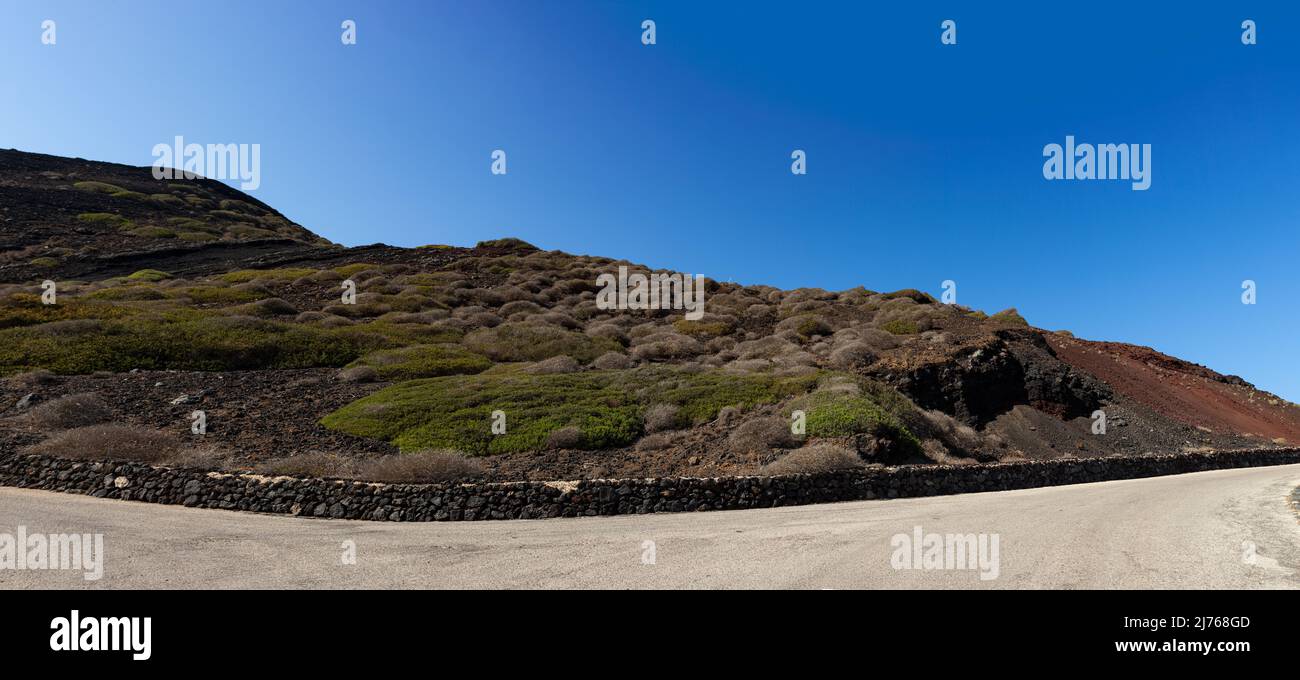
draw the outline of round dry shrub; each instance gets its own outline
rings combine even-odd
[[[764,359],[743,359],[732,361],[725,366],[728,370],[747,373],[760,372],[769,369],[774,365],[771,361]]]
[[[319,270],[305,277],[309,280],[315,282],[330,282],[341,281],[345,278],[341,273],[331,270]]]
[[[641,451],[660,450],[671,447],[675,439],[672,434],[664,432],[665,433],[656,433],[647,435],[638,440],[635,446],[636,450]]]
[[[604,338],[614,340],[625,346],[628,342],[628,338],[621,328],[614,324],[610,323],[599,323],[591,325],[584,332],[589,336],[597,338]]]
[[[863,466],[861,458],[855,453],[842,447],[824,443],[807,446],[792,451],[776,461],[765,466],[761,470],[762,474],[771,476],[801,474],[814,474],[859,468]]]
[[[465,319],[476,314],[487,312],[488,310],[484,307],[476,305],[457,307],[452,313],[452,318]]]
[[[739,343],[734,349],[740,359],[744,360],[753,359],[769,359],[786,354],[798,351],[798,346],[774,335]]]
[[[572,330],[581,329],[581,324],[572,317],[566,314],[559,312],[554,311],[536,315],[528,320],[532,323],[544,323]]]
[[[373,368],[369,366],[354,366],[356,367],[346,368],[339,371],[336,376],[340,381],[352,383],[367,383],[376,381],[379,377],[378,372]]]
[[[602,370],[618,370],[629,369],[635,365],[635,361],[626,355],[618,352],[608,352],[595,359],[592,365],[594,368]]]
[[[760,417],[746,421],[736,428],[729,437],[728,442],[733,452],[741,454],[767,453],[775,448],[790,448],[797,445],[798,441],[791,432],[790,424],[784,418],[774,417]]]
[[[698,356],[706,351],[705,346],[694,338],[676,332],[663,332],[653,334],[639,339],[632,349],[633,356],[640,360],[651,361],[661,361],[678,360]]]
[[[516,314],[523,314],[528,315],[544,313],[545,309],[536,303],[529,300],[515,300],[504,304],[499,308],[497,312],[500,316],[508,318]]]
[[[51,372],[45,369],[36,369],[31,371],[15,374],[8,377],[10,385],[21,389],[25,389],[43,385],[48,385],[57,382],[57,377]]]
[[[566,355],[558,355],[535,363],[523,369],[526,373],[543,375],[558,374],[563,374],[577,372],[581,367],[580,363],[575,359]]]
[[[812,314],[806,314],[785,319],[776,326],[777,331],[789,331],[794,333],[802,339],[808,339],[813,337],[830,335],[833,331],[829,323],[819,316]]]
[[[672,404],[655,404],[647,409],[644,415],[644,430],[648,433],[653,433],[676,429],[681,426],[678,417],[679,407]]]
[[[434,450],[396,454],[373,459],[359,463],[354,477],[366,481],[396,484],[416,484],[454,482],[483,477],[483,468],[478,462],[457,451],[445,450]]]
[[[332,314],[325,314],[318,322],[319,325],[326,328],[333,328],[353,325],[355,322],[350,319],[340,316]]]
[[[26,453],[70,459],[89,460],[112,460],[154,463],[164,461],[178,450],[178,444],[172,436],[162,431],[114,424],[99,424],[66,430],[56,433],[41,443],[25,448]]]
[[[613,348],[608,340],[592,338],[579,333],[548,325],[525,323],[506,323],[494,328],[477,330],[465,337],[463,343],[465,347],[498,362],[509,361],[537,361],[559,355],[569,355],[581,361],[588,361]]]
[[[504,321],[494,313],[484,311],[471,315],[465,319],[468,323],[474,326],[490,328],[501,324]]]
[[[551,432],[548,436],[546,442],[547,448],[554,449],[571,449],[578,448],[582,442],[582,434],[579,428],[570,426],[558,429]]]
[[[717,422],[724,427],[729,427],[739,420],[741,414],[741,410],[735,406],[727,406],[720,409],[717,416]]]
[[[878,356],[866,342],[856,341],[835,350],[831,353],[830,362],[833,367],[843,370],[858,370],[869,366],[877,360]]]
[[[298,314],[298,310],[289,303],[281,298],[268,298],[254,302],[249,305],[249,311],[260,316],[275,316],[294,315]]]
[[[38,427],[47,430],[76,428],[106,422],[113,417],[112,411],[104,400],[95,393],[81,393],[66,396],[48,401],[32,408],[28,415],[32,423]]]
[[[310,452],[272,460],[260,464],[256,469],[260,474],[271,476],[283,476],[303,478],[352,478],[355,468],[355,460],[333,452]]]

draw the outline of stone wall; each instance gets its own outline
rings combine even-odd
[[[1300,463],[1300,448],[1286,448],[1106,458],[1048,460],[980,465],[876,467],[834,473],[772,477],[631,479],[485,484],[383,485],[333,480],[235,475],[191,469],[156,467],[138,463],[90,462],[0,453],[0,485],[84,494],[99,497],[178,505],[316,517],[398,521],[442,521],[539,518],[699,511],[786,506],[838,501],[925,496],[1014,489],[1146,477],[1218,469]]]

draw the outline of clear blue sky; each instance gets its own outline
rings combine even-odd
[[[748,283],[885,290],[914,287],[938,293],[943,279],[958,281],[960,302],[990,312],[1015,305],[1032,324],[1092,338],[1141,343],[1213,367],[1300,401],[1296,356],[1300,203],[1300,13],[1294,2],[1163,6],[1132,2],[1010,6],[965,1],[877,8],[876,3],[650,2],[286,2],[1,2],[0,7],[0,146],[148,166],[152,147],[182,133],[189,141],[255,143],[262,146],[262,187],[254,194],[317,233],[344,244],[464,244],[512,234],[549,249],[611,256]],[[1083,141],[1149,143],[1153,148],[1152,188],[1137,193],[1121,182],[1047,182],[1042,175],[1042,147],[1069,133]],[[1242,46],[1240,22],[1249,17],[1259,24],[1259,45]],[[492,176],[489,154],[499,147],[508,153],[509,175]],[[348,17],[358,22],[358,45],[341,45],[339,24]],[[958,46],[940,46],[940,21],[958,21]],[[790,174],[790,151],[808,151],[808,175]],[[1239,303],[1243,278],[1259,283],[1258,305]],[[40,22],[56,20],[58,45],[40,45]],[[640,23],[657,21],[658,45],[642,46]]]

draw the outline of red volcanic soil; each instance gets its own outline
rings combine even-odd
[[[1060,359],[1109,383],[1116,392],[1174,420],[1219,432],[1229,431],[1271,439],[1282,438],[1289,443],[1300,442],[1300,408],[1272,394],[1258,390],[1236,377],[1224,376],[1204,367],[1160,353],[1150,348],[1120,343],[1087,341],[1046,333],[1047,340]]]

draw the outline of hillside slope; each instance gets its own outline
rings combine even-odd
[[[970,462],[1256,446],[1300,441],[1300,409],[1237,379],[1136,346],[1080,340],[1030,327],[1013,309],[993,315],[940,302],[919,291],[789,289],[706,281],[703,319],[687,319],[682,310],[606,310],[596,303],[602,274],[650,272],[630,262],[541,250],[511,238],[460,247],[338,247],[225,184],[205,180],[156,182],[148,169],[0,150],[0,368],[10,375],[0,386],[0,446],[58,455],[112,455],[218,468],[380,479],[479,477],[498,479],[739,474],[873,463]],[[41,304],[41,280],[58,282],[58,304]],[[1092,414],[1101,409],[1107,416],[1107,433],[1094,435]],[[190,430],[200,410],[207,430],[200,436]],[[797,413],[803,413],[806,432],[790,432]]]

